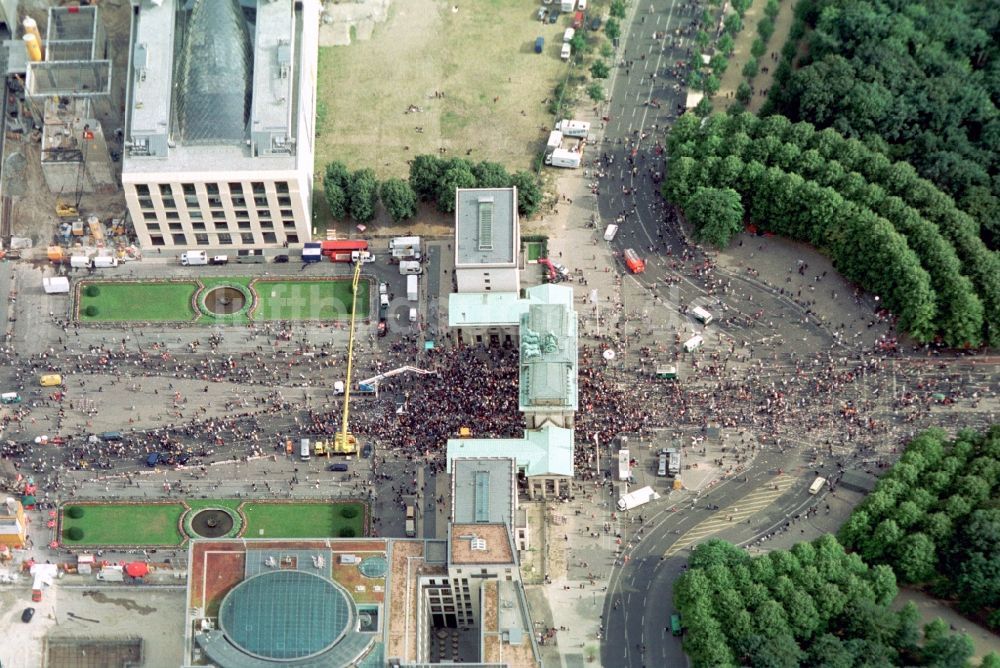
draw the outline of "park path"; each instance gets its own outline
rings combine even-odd
[[[735,99],[735,92],[743,78],[742,69],[751,56],[750,51],[752,43],[757,36],[757,24],[765,15],[763,10],[767,0],[756,0],[744,15],[744,27],[737,37],[733,54],[729,57],[729,65],[722,78],[720,90],[712,100],[714,112],[725,112]],[[775,30],[768,44],[768,52],[760,59],[760,68],[767,68],[767,72],[759,71],[751,83],[754,93],[748,109],[754,113],[758,112],[766,99],[761,93],[769,89],[773,80],[773,71],[779,62],[781,49],[789,36],[794,17],[795,2],[791,0],[782,0],[779,13],[775,21]]]

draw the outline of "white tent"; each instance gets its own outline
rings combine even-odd
[[[70,289],[69,279],[66,277],[56,276],[58,277],[43,277],[43,285],[44,289],[47,294],[68,294]]]

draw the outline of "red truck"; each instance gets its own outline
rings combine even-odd
[[[582,28],[585,20],[585,13],[582,11],[577,11],[574,15],[572,26],[576,31]]]
[[[325,241],[321,242],[321,254],[334,262],[352,262],[352,252],[368,251],[369,247],[367,240],[336,240],[334,241]]]

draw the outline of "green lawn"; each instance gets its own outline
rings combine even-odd
[[[257,292],[260,304],[254,315],[255,320],[320,320],[349,319],[351,310],[351,281],[346,279],[337,281],[320,280],[258,281],[254,286]],[[357,306],[359,318],[367,318],[370,314],[370,280],[361,280],[358,285]]]
[[[190,321],[195,315],[191,305],[191,297],[197,286],[193,283],[163,283],[91,282],[87,281],[81,286],[79,317],[82,322],[131,321],[147,322],[160,321]],[[95,297],[86,296],[87,285],[96,285],[100,293]],[[88,306],[97,307],[97,313],[91,317],[85,313]]]
[[[359,503],[248,503],[242,507],[249,523],[243,537],[250,538],[313,538],[340,537],[341,528],[349,527],[354,529],[354,536],[363,536],[363,505]],[[357,508],[357,515],[352,518],[344,518],[341,514],[341,510],[347,507]]]
[[[196,315],[191,305],[198,284],[185,282],[171,283],[97,281],[85,281],[81,287],[79,315],[81,322],[128,322],[191,321]],[[350,278],[338,280],[304,279],[300,280],[258,281],[255,285],[259,305],[253,316],[256,321],[283,320],[349,320],[351,303]],[[249,320],[246,311],[231,315],[202,314],[195,322],[206,325],[231,324],[246,324]],[[370,294],[371,280],[365,279],[359,282],[357,307],[359,318],[368,318],[371,313]],[[245,277],[205,277],[200,279],[206,290],[222,285],[235,285],[247,288],[254,279]],[[93,298],[86,295],[88,285],[96,285],[100,293]],[[94,316],[86,316],[86,308],[92,305],[99,309]]]
[[[530,262],[536,261],[542,256],[543,244],[539,242],[525,242],[526,260]]]
[[[179,520],[185,510],[180,503],[142,505],[120,504],[84,505],[84,516],[75,520],[63,513],[63,544],[70,545],[176,545],[182,542],[183,536],[179,528]],[[66,539],[66,531],[76,525],[85,531],[81,541],[73,541]]]

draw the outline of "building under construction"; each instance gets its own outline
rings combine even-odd
[[[125,150],[122,178],[128,209],[141,246],[147,247],[190,248],[230,248],[272,246],[305,241],[310,238],[319,6],[316,0],[131,0],[133,10],[125,126]]]

